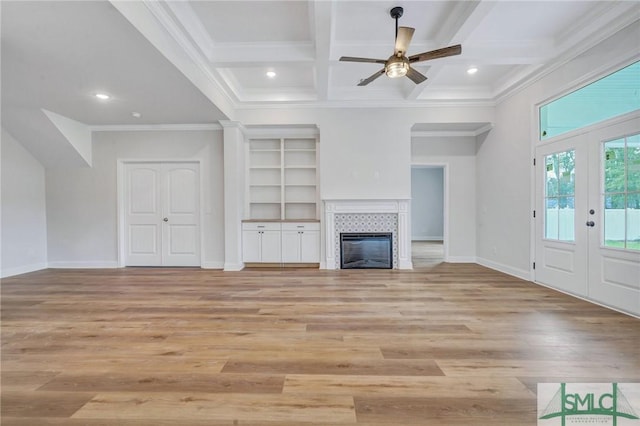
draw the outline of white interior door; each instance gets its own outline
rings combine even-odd
[[[584,228],[578,225],[586,220],[587,198],[587,159],[588,151],[584,135],[578,135],[553,144],[540,146],[536,150],[536,237],[535,276],[537,281],[583,297],[587,297],[587,235]]]
[[[145,163],[143,164],[125,164],[125,235],[126,252],[125,265],[130,266],[162,266],[162,224],[161,181],[161,164],[155,163]]]
[[[163,167],[163,209],[164,213],[162,231],[162,265],[167,266],[200,266],[199,215],[199,165],[195,163],[165,163]]]
[[[536,151],[536,258],[535,280],[545,284],[640,316],[640,117],[636,117],[601,127],[591,131],[538,147]]]
[[[125,226],[126,232],[125,265],[130,266],[200,266],[199,174],[199,165],[195,163],[127,163],[125,167]]]
[[[640,315],[640,119],[636,118],[592,132],[590,144],[590,168],[592,181],[589,186],[590,220],[594,225],[589,227],[589,297],[605,304]]]

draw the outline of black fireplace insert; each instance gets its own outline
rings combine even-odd
[[[340,251],[341,269],[392,269],[393,265],[392,246],[392,233],[340,233]]]

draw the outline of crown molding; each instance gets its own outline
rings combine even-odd
[[[244,127],[244,134],[249,138],[311,138],[319,136],[319,128],[315,125],[299,125],[297,126],[248,126]]]
[[[411,131],[411,138],[415,137],[418,138],[423,137],[427,138],[432,137],[476,137],[489,131],[494,127],[493,123],[487,123],[487,124],[475,130],[463,131],[464,130],[456,131],[457,130],[449,131],[436,130],[432,131],[427,130],[425,131]]]
[[[125,124],[105,125],[97,125],[89,126],[90,131],[95,132],[111,132],[134,131],[212,131],[221,130],[224,128],[219,124],[211,123],[209,124],[149,124],[129,125]]]

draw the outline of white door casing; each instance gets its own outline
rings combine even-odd
[[[124,266],[200,266],[200,199],[199,162],[129,162],[124,165],[124,186],[123,190],[124,216]]]

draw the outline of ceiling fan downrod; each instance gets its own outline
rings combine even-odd
[[[395,19],[395,39],[393,40],[397,39],[398,35],[398,20],[403,14],[403,7],[397,6],[392,8],[390,12],[390,16],[394,19]]]

